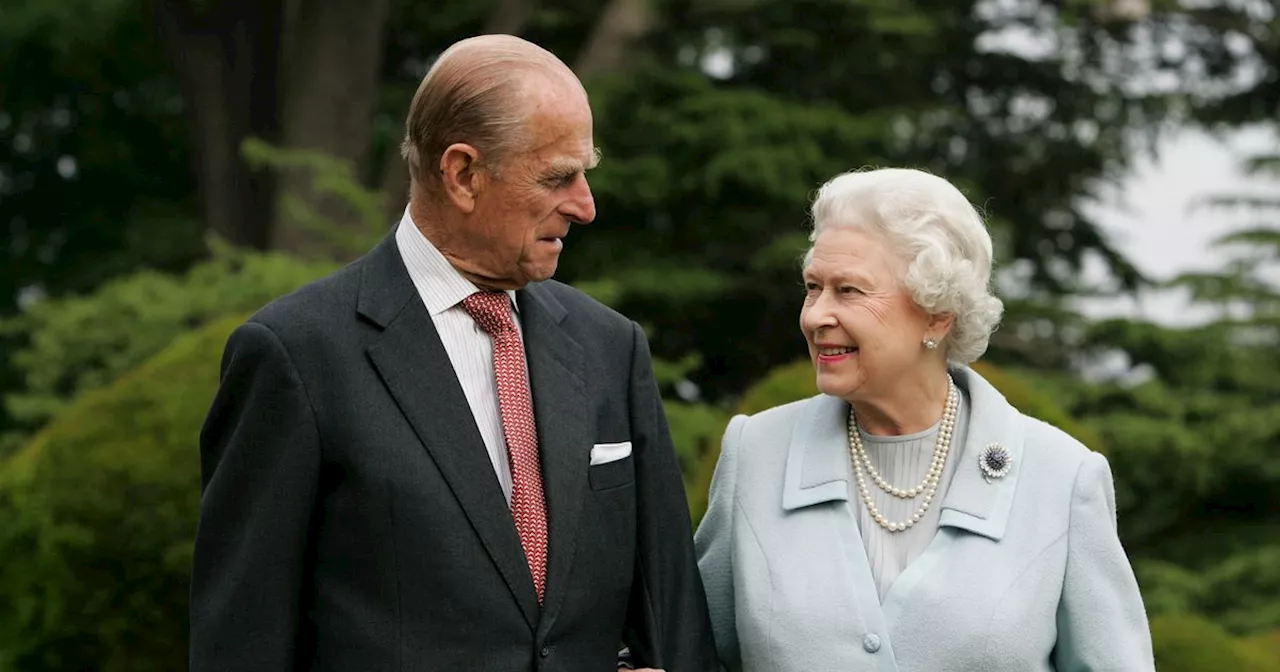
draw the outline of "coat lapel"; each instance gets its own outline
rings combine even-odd
[[[540,629],[544,631],[551,626],[566,592],[576,541],[577,520],[583,503],[592,446],[592,420],[584,410],[588,408],[581,346],[566,333],[560,324],[567,314],[563,306],[545,287],[534,284],[517,293],[533,400],[549,520],[548,575]]]
[[[931,575],[934,568],[945,564],[956,543],[966,532],[983,536],[997,543],[1004,535],[1016,490],[1023,447],[1022,417],[993,386],[968,367],[955,367],[950,370],[954,381],[967,395],[968,427],[964,445],[953,455],[960,460],[942,503],[938,532],[924,551],[906,567],[893,583],[886,597],[883,609],[887,622],[897,624],[904,606],[911,602],[913,593]],[[1010,472],[1001,479],[988,483],[981,472],[978,460],[982,449],[989,444],[1000,444],[1014,458]]]
[[[469,406],[430,315],[416,293],[392,235],[372,251],[364,266],[358,305],[359,313],[384,330],[366,350],[371,362],[432,457],[518,603],[532,629],[538,622],[538,605],[531,578],[514,523],[480,435]]]
[[[847,403],[836,397],[821,395],[805,401],[799,421],[795,425],[788,450],[784,479],[783,508],[789,511],[829,501],[848,500],[850,477],[850,464],[847,452],[845,419],[848,407]]]
[[[847,440],[847,402],[833,396],[821,395],[805,401],[789,443],[784,475],[783,508],[791,512],[826,502],[845,502],[840,506],[820,514],[830,516],[832,521],[830,538],[838,542],[840,553],[853,584],[852,605],[857,621],[848,625],[853,631],[877,634],[881,641],[881,653],[875,658],[878,672],[896,672],[898,668],[891,635],[878,596],[878,592],[855,516],[856,501],[849,502],[849,485],[853,480]]]
[[[968,393],[969,409],[967,436],[962,450],[958,456],[960,460],[942,505],[939,526],[958,528],[999,541],[1004,535],[1018,482],[1023,451],[1023,427],[1021,416],[991,384],[967,367],[956,367],[951,372],[956,384]],[[1012,458],[1012,466],[1009,473],[1002,478],[988,483],[979,467],[980,452],[992,443],[1004,447]]]

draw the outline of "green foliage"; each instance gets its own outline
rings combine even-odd
[[[190,154],[180,97],[151,31],[150,16],[135,0],[70,0],[66,2],[6,0],[0,14],[0,158],[0,231],[4,231],[0,268],[0,318],[14,313],[20,293],[33,287],[51,294],[88,290],[105,279],[142,266],[170,270],[182,268],[204,252],[202,228],[194,213],[196,189],[190,174]]]
[[[977,361],[972,367],[1005,396],[1009,403],[1021,412],[1059,428],[1092,450],[1107,454],[1105,441],[1088,427],[1080,423],[1067,412],[1056,397],[1048,393],[1043,378],[1030,372],[1003,368]]]
[[[1275,227],[1249,225],[1223,237],[1217,243],[1237,256],[1220,272],[1183,274],[1169,284],[1190,290],[1193,299],[1219,310],[1220,319],[1207,325],[1178,329],[1115,319],[1089,327],[1084,351],[1119,350],[1149,376],[1144,382],[1104,381],[1092,384],[1077,382],[1063,396],[1073,414],[1088,421],[1112,448],[1122,535],[1137,568],[1151,614],[1199,613],[1232,633],[1255,633],[1280,628],[1280,548],[1274,543],[1280,532],[1280,465],[1274,450],[1280,436],[1280,298],[1273,271],[1280,268],[1280,235]],[[1216,207],[1240,208],[1266,216],[1273,212],[1274,194],[1262,194],[1258,200],[1233,196],[1209,201]],[[1258,172],[1272,163],[1260,158],[1250,166]]]
[[[316,235],[335,258],[353,258],[367,251],[386,235],[387,224],[384,220],[384,194],[365,187],[356,175],[355,167],[322,152],[310,150],[280,148],[258,138],[247,138],[242,144],[241,151],[247,164],[254,168],[268,168],[278,171],[298,171],[308,176],[311,193],[339,204],[352,215],[339,221],[321,213],[297,193],[283,193],[278,206],[284,225],[297,227]]]
[[[1190,612],[1214,615],[1215,622],[1224,629],[1236,633],[1259,632],[1280,627],[1280,572],[1280,545],[1272,544],[1238,551],[1206,569],[1193,571],[1159,560],[1141,561],[1137,566],[1140,582],[1143,586],[1149,612],[1155,614]]]
[[[1190,615],[1171,615],[1152,620],[1151,626],[1157,669],[1161,672],[1218,672],[1227,670],[1245,672],[1280,672],[1280,660],[1264,643],[1233,638],[1214,622]]]
[[[42,301],[17,316],[0,322],[0,332],[24,344],[12,354],[12,366],[21,373],[22,388],[3,399],[8,412],[27,427],[37,427],[52,417],[78,394],[103,386],[159,351],[178,335],[222,316],[253,310],[334,268],[333,264],[300,262],[279,254],[242,251],[215,245],[213,257],[179,276],[144,270],[106,283],[90,294]]]
[[[0,464],[0,554],[6,561],[0,564],[0,670],[30,672],[167,672],[186,668],[186,622],[189,567],[200,492],[197,432],[218,383],[218,362],[225,339],[243,316],[216,321],[199,331],[183,336],[146,363],[109,386],[82,395],[20,451]]]
[[[1115,276],[1111,285],[1134,287],[1143,280],[1084,213],[1081,201],[1120,170],[1131,156],[1133,128],[1147,128],[1176,109],[1165,97],[1141,95],[1120,84],[1131,65],[1176,71],[1183,65],[1176,57],[1151,64],[1143,34],[1122,21],[1096,21],[1097,2],[1034,3],[1025,10],[968,1],[917,6],[892,0],[783,2],[665,0],[653,6],[662,23],[622,71],[595,76],[588,83],[594,111],[603,161],[590,177],[601,213],[600,224],[573,238],[560,275],[574,282],[585,280],[625,312],[655,327],[654,351],[665,358],[700,352],[704,366],[691,374],[712,401],[731,398],[753,383],[755,375],[792,360],[799,344],[793,325],[800,297],[797,261],[805,246],[806,207],[814,189],[836,173],[868,166],[903,165],[929,169],[953,180],[990,215],[1003,263],[1027,261],[1026,287],[1054,296],[1081,289],[1080,266],[1089,254],[1103,258]],[[996,35],[1024,24],[1037,6],[1047,17],[1033,28],[1046,42],[1073,46],[1058,53],[1034,54],[998,48]],[[1178,35],[1189,61],[1217,48],[1213,31],[1183,37],[1176,10],[1154,12],[1146,27]],[[1044,348],[1019,346],[1016,338],[1002,338],[991,361],[1045,367]],[[676,296],[685,283],[668,268],[698,273],[694,296]],[[645,273],[669,281],[645,284],[661,292],[627,290]],[[552,30],[550,44],[564,55],[563,35]],[[1052,366],[1070,358],[1055,345]],[[866,58],[847,58],[850,43]]]
[[[737,413],[751,415],[793,401],[804,399],[817,394],[813,364],[807,360],[799,360],[768,372],[763,378],[747,390],[738,404]]]
[[[1168,281],[1168,286],[1187,289],[1195,301],[1218,308],[1228,322],[1234,314],[1245,313],[1241,321],[1264,328],[1253,333],[1280,345],[1280,286],[1276,281],[1275,271],[1280,270],[1280,220],[1280,199],[1273,190],[1217,195],[1204,199],[1199,205],[1224,213],[1249,216],[1238,228],[1214,241],[1215,247],[1232,254],[1233,259],[1225,268],[1215,272],[1184,273]],[[1243,169],[1246,174],[1268,178],[1280,186],[1280,155],[1265,155],[1252,156],[1244,161]]]
[[[694,404],[665,399],[664,407],[670,427],[672,439],[680,459],[688,504],[695,523],[705,510],[709,493],[710,475],[706,470],[708,455],[718,455],[720,442],[730,415],[717,407],[705,404]]]
[[[12,40],[30,39],[37,36],[50,42],[59,52],[69,52],[84,42],[109,43],[110,33],[104,30],[104,26],[109,26],[121,19],[125,12],[133,9],[134,0],[71,0],[55,3],[42,2],[38,0],[5,0],[4,21],[0,23],[0,41],[8,44]]]

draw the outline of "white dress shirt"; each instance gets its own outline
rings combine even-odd
[[[396,232],[396,241],[407,270],[438,332],[470,407],[475,421],[489,454],[496,476],[509,505],[511,500],[512,482],[494,374],[492,339],[465,310],[461,303],[464,298],[481,290],[457,271],[434,245],[418,229],[406,209]],[[508,291],[517,332],[523,337],[514,291]]]

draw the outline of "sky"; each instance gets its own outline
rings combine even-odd
[[[1135,161],[1131,173],[1116,186],[1114,199],[1089,209],[1116,247],[1150,278],[1166,279],[1189,270],[1218,270],[1227,257],[1210,245],[1214,239],[1248,222],[1227,213],[1192,208],[1197,199],[1230,192],[1275,193],[1280,190],[1275,182],[1245,178],[1238,169],[1241,159],[1261,153],[1280,154],[1280,137],[1265,128],[1252,128],[1215,138],[1198,131],[1184,130],[1162,142],[1155,158],[1144,156]],[[1081,301],[1080,309],[1093,317],[1119,316],[1143,317],[1168,325],[1186,325],[1209,319],[1208,311],[1192,309],[1185,294],[1167,292],[1142,296],[1138,301],[1126,299]],[[1095,268],[1085,271],[1097,278],[1100,269]]]

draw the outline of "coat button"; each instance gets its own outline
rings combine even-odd
[[[872,633],[865,636],[863,643],[864,649],[869,653],[875,653],[881,648],[881,641],[877,634]]]
[[[550,656],[554,650],[554,646],[543,646],[540,651],[540,655],[545,658]]]

